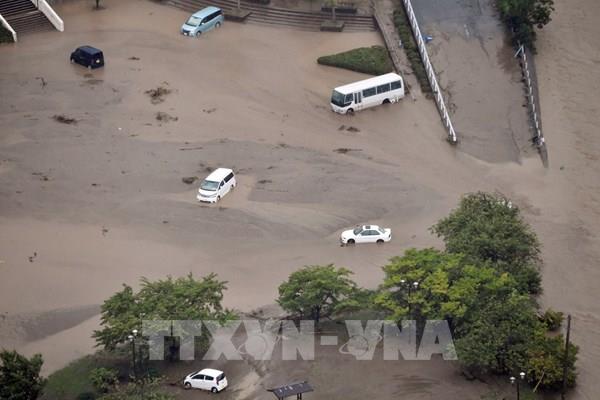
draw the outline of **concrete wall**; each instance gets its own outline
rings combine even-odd
[[[0,16],[0,22],[3,27],[4,27],[9,31],[10,31],[13,37],[14,42],[17,42],[17,35],[13,28],[8,23],[2,16],[1,14]]]
[[[62,19],[56,13],[51,7],[46,0],[31,0],[34,5],[42,12],[55,27],[59,31],[64,32],[64,23]]]

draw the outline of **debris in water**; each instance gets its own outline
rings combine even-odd
[[[191,176],[193,177],[184,177],[182,178],[182,182],[188,184],[192,184],[199,178],[195,176]]]
[[[63,114],[57,114],[52,117],[54,120],[60,123],[69,124],[75,124],[79,121],[74,118],[70,117],[69,117]]]
[[[160,86],[154,89],[150,89],[145,92],[150,97],[152,104],[157,104],[163,102],[165,96],[171,93],[171,90],[163,86]]]

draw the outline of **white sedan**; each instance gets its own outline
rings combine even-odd
[[[375,225],[364,225],[362,226],[357,226],[355,229],[343,231],[340,237],[341,244],[368,243],[381,243],[391,241],[391,229],[385,229]]]

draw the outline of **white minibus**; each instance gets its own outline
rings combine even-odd
[[[382,104],[390,103],[394,103],[403,98],[405,94],[404,84],[401,76],[395,73],[390,73],[334,88],[331,99],[331,106],[334,112],[345,114]]]

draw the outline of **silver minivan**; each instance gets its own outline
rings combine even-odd
[[[236,181],[235,176],[232,170],[227,168],[219,168],[214,171],[201,183],[197,196],[197,200],[201,202],[215,203],[221,199],[225,195],[236,186]]]
[[[216,27],[220,27],[224,21],[224,16],[221,9],[213,6],[209,6],[191,15],[181,28],[181,33],[186,36],[193,36],[198,37],[203,33],[208,31]]]

